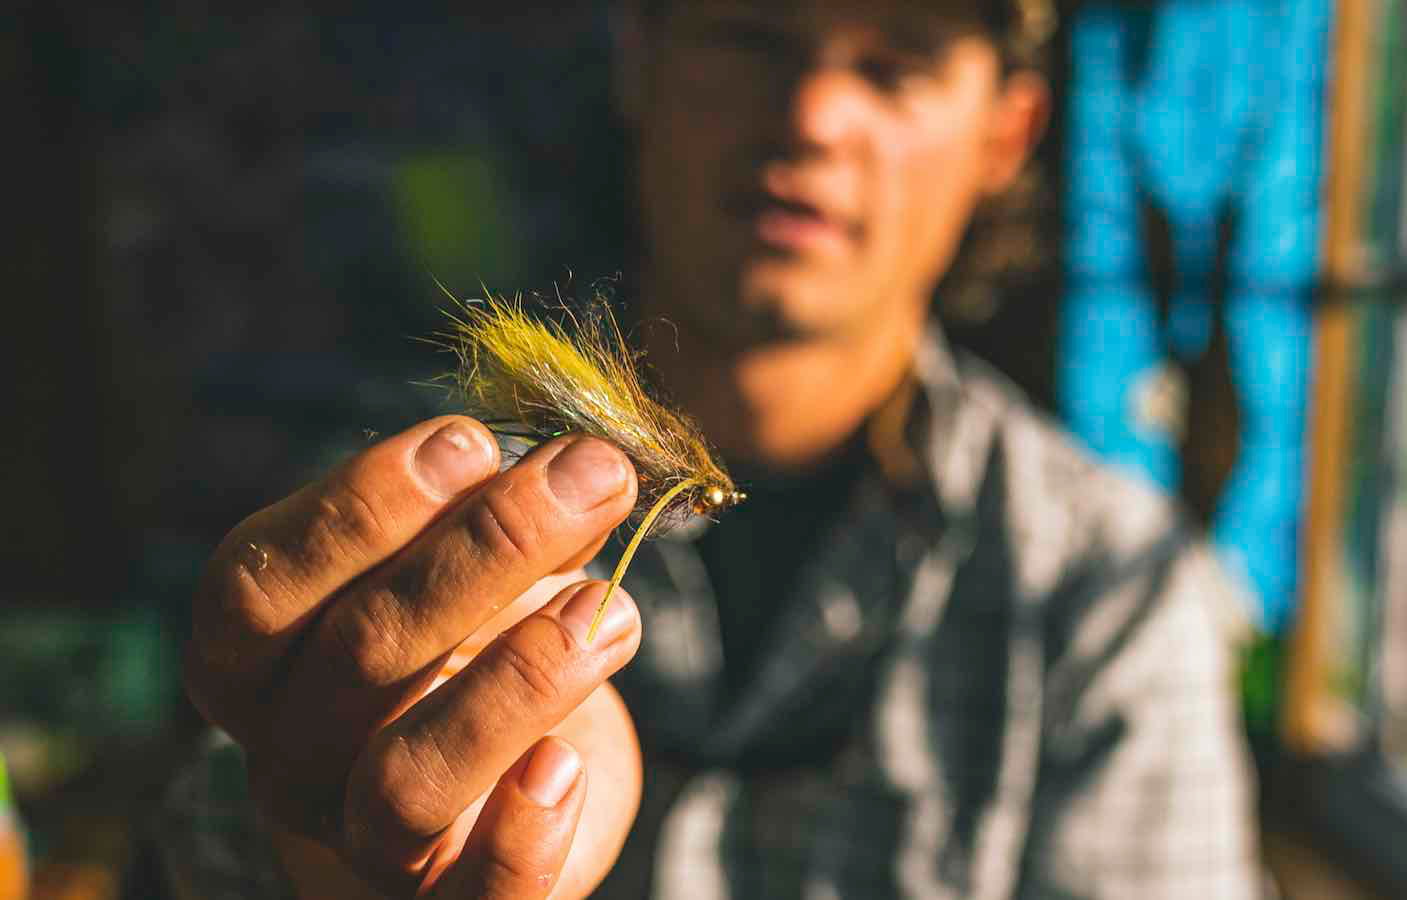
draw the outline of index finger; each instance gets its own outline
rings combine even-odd
[[[332,594],[395,554],[440,515],[454,500],[497,472],[499,457],[496,441],[482,424],[464,416],[445,416],[423,422],[358,454],[329,476],[248,517],[225,538],[207,565],[193,610],[192,635],[187,654],[187,681],[194,699],[211,718],[220,718],[215,692],[227,693],[232,685],[247,685],[268,675],[298,633]]]

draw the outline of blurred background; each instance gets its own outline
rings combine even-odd
[[[159,0],[119,14],[70,3],[26,4],[0,28],[8,169],[1,373],[8,397],[0,491],[10,510],[0,542],[0,747],[10,775],[0,797],[23,823],[35,897],[111,898],[142,877],[136,849],[164,783],[198,749],[202,724],[179,693],[178,660],[191,588],[205,555],[234,523],[376,437],[448,408],[439,392],[416,385],[449,363],[419,341],[440,324],[438,279],[457,291],[571,288],[619,272],[630,240],[625,194],[629,148],[609,108],[609,16],[597,2],[474,13],[430,3],[346,4],[335,20],[303,10],[237,14]],[[1407,576],[1407,236],[1407,5],[1399,0],[1171,0],[1159,3],[1063,3],[1050,63],[1058,113],[1036,165],[1011,202],[990,210],[934,304],[953,340],[995,362],[1094,451],[1177,494],[1204,523],[1249,597],[1241,686],[1248,729],[1261,769],[1267,858],[1285,896],[1407,896]]]

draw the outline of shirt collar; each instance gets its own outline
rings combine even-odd
[[[914,451],[923,462],[940,511],[947,518],[966,518],[974,510],[1001,404],[996,392],[985,390],[981,382],[966,375],[961,361],[953,352],[940,325],[931,321],[915,353],[914,374],[923,395],[923,403],[916,404],[910,431]]]

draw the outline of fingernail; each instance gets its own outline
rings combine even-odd
[[[605,647],[629,630],[636,618],[637,612],[632,598],[619,586],[612,595],[597,633],[588,641],[589,630],[607,586],[602,581],[586,585],[569,599],[559,614],[558,619],[573,636],[580,648],[587,650]]]
[[[627,475],[622,453],[601,441],[587,438],[578,438],[555,456],[548,465],[547,478],[550,490],[567,509],[573,512],[585,512],[620,494],[626,487]]]
[[[561,803],[575,782],[581,770],[581,760],[579,754],[566,742],[548,737],[540,742],[533,752],[520,777],[520,788],[527,797],[541,807],[550,809]]]
[[[450,423],[426,439],[416,451],[415,464],[420,477],[431,490],[446,498],[452,497],[471,486],[486,473],[493,452],[484,436],[461,423]]]

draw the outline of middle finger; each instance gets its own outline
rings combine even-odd
[[[553,572],[624,519],[633,506],[637,489],[631,468],[621,451],[595,438],[569,437],[549,442],[488,483],[394,559],[350,587],[332,603],[314,629],[293,668],[279,709],[281,744],[317,766],[339,758],[349,762],[366,737],[418,699],[440,669],[440,662],[463,640],[548,573]]]
[[[619,591],[593,642],[586,637],[607,584],[596,580],[567,588],[542,610],[507,631],[466,668],[371,740],[352,768],[345,795],[343,855],[371,876],[392,882],[417,873],[420,865],[447,839],[449,830],[525,751],[573,711],[634,655],[640,640],[639,616],[631,597]]]

